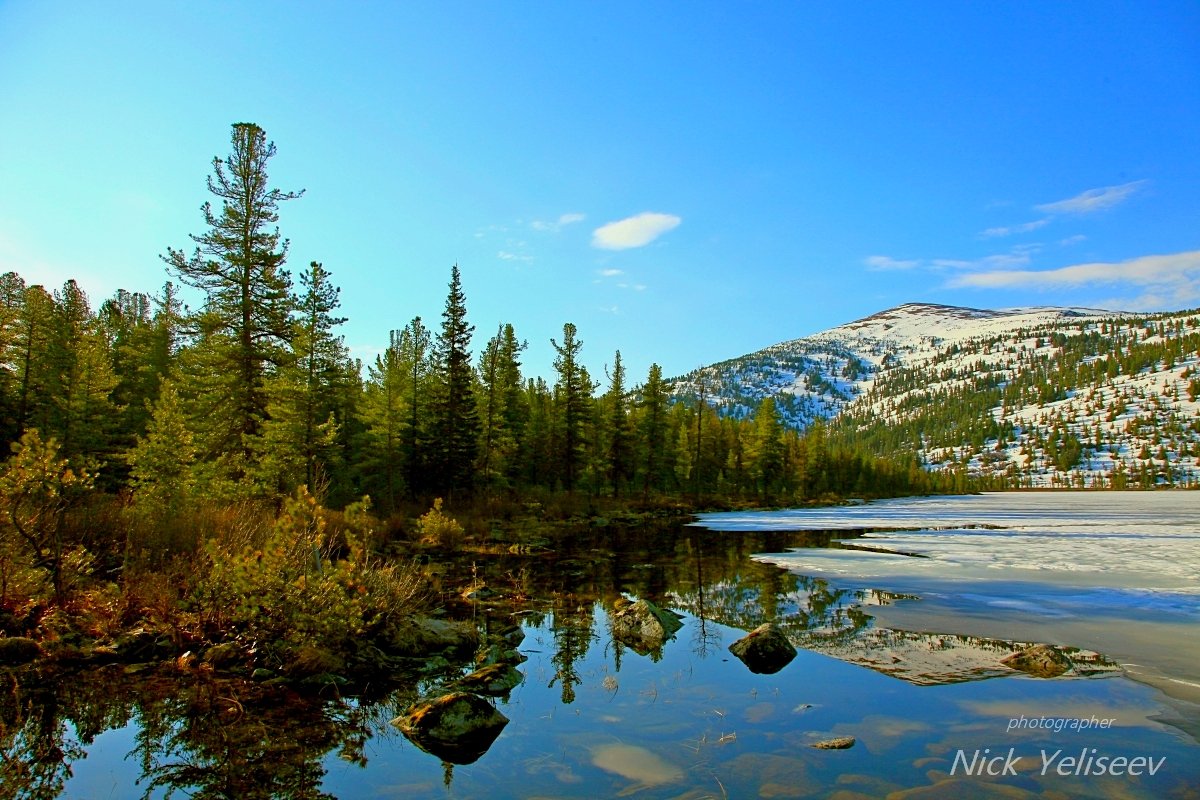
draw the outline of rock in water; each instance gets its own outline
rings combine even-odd
[[[457,685],[460,689],[482,695],[497,696],[505,695],[522,682],[524,678],[522,673],[509,664],[503,663],[495,663],[483,667],[457,681]]]
[[[751,672],[758,674],[772,674],[778,672],[795,658],[797,651],[781,630],[773,624],[767,623],[760,626],[729,646],[729,651],[745,663]]]
[[[1013,669],[1018,670],[1037,677],[1057,677],[1071,669],[1072,663],[1068,657],[1060,651],[1052,646],[1045,644],[1037,644],[1001,659],[1001,663]]]
[[[609,615],[614,638],[640,654],[645,655],[662,647],[682,626],[678,617],[671,612],[643,599],[631,604],[618,607]]]
[[[484,698],[465,692],[453,692],[446,695],[417,703],[405,714],[391,722],[416,746],[447,762],[455,764],[471,764],[487,751],[509,721]]]
[[[847,749],[854,746],[857,740],[853,737],[837,737],[812,744],[811,747],[819,749]]]

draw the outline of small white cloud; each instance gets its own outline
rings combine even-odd
[[[1087,236],[1081,234],[1077,234],[1060,240],[1058,243],[1061,246],[1069,246],[1080,243],[1087,240]]]
[[[986,238],[1006,237],[1011,235],[1030,232],[1042,228],[1050,222],[1049,217],[1037,220],[1012,226],[1002,227],[995,227],[984,230],[979,236]]]
[[[604,277],[613,277],[618,276],[624,274],[623,270],[612,268],[607,268],[605,269],[598,270],[598,274]]]
[[[921,262],[918,260],[900,260],[885,256],[876,255],[865,258],[864,263],[870,271],[887,271],[908,270],[919,266]]]
[[[531,256],[504,250],[502,250],[497,253],[497,257],[502,260],[511,261],[528,262],[534,260]]]
[[[643,213],[603,225],[593,231],[592,245],[600,249],[621,250],[645,246],[663,234],[677,227],[683,221],[676,215],[652,212]]]
[[[1147,180],[1139,180],[1120,185],[1089,189],[1071,198],[1035,206],[1036,210],[1049,214],[1087,214],[1110,208],[1122,203],[1146,184]]]

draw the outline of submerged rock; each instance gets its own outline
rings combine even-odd
[[[444,761],[455,764],[469,764],[477,760],[487,751],[509,721],[484,698],[466,692],[453,692],[446,695],[417,703],[405,714],[393,720],[392,724],[417,746]]]
[[[818,749],[847,749],[853,747],[857,741],[854,737],[837,737],[811,744],[811,747]]]
[[[772,674],[778,672],[795,658],[797,651],[781,630],[773,624],[767,623],[760,626],[729,646],[729,650],[745,664],[750,671],[759,674]]]
[[[19,666],[33,661],[44,655],[41,647],[35,640],[24,637],[0,637],[0,666]]]
[[[467,675],[457,682],[457,686],[463,690],[485,695],[503,695],[522,683],[524,675],[508,663],[495,663],[483,667]]]
[[[609,743],[591,747],[591,758],[592,764],[607,772],[615,774],[635,782],[634,786],[621,792],[622,795],[631,794],[642,789],[679,781],[684,778],[684,772],[680,767],[667,761],[645,748],[621,743]]]
[[[418,618],[411,621],[397,637],[393,644],[397,655],[425,658],[436,653],[450,656],[469,657],[479,645],[478,634],[474,627],[464,624],[429,618]]]
[[[1001,659],[1001,663],[1013,669],[1021,671],[1034,676],[1047,678],[1060,676],[1070,670],[1072,666],[1071,660],[1063,653],[1055,647],[1045,644],[1037,644],[1022,650],[1018,651]]]
[[[626,605],[614,604],[614,610],[610,615],[613,637],[640,654],[644,655],[658,649],[682,627],[682,621],[673,613],[643,599]]]

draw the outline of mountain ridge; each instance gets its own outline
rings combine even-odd
[[[1094,484],[1103,479],[1124,483],[1133,474],[1140,483],[1188,483],[1200,479],[1192,449],[1200,456],[1200,404],[1196,404],[1200,310],[1145,314],[1080,307],[1036,306],[993,310],[914,302],[895,306],[845,324],[704,367],[668,382],[676,401],[695,402],[701,397],[721,413],[744,418],[770,397],[783,423],[802,430],[820,419],[831,421],[841,435],[883,455],[901,446],[915,452],[930,469],[962,469],[978,476],[1001,476],[1019,485]],[[907,443],[883,432],[890,426],[908,430]]]

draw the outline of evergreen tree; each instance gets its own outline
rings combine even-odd
[[[481,385],[480,400],[481,444],[479,473],[489,486],[510,486],[515,474],[514,464],[519,448],[523,424],[520,365],[518,358],[525,345],[517,341],[512,324],[502,325],[480,354],[478,370]]]
[[[428,452],[430,439],[428,410],[432,402],[432,386],[435,370],[432,334],[418,315],[393,340],[392,346],[396,353],[397,367],[403,377],[402,393],[407,397],[407,422],[402,431],[401,441],[403,472],[410,496],[414,497],[429,488],[428,468],[430,457]]]
[[[667,453],[667,447],[669,430],[668,411],[669,398],[663,381],[661,367],[656,362],[650,366],[647,380],[640,392],[638,406],[640,416],[639,431],[642,447],[642,495],[647,496],[651,490],[662,491],[666,489],[671,462]]]
[[[403,452],[401,447],[402,435],[408,420],[404,382],[405,376],[400,365],[398,331],[392,331],[390,345],[368,368],[359,415],[364,430],[362,452],[366,491],[376,499],[376,504],[386,513],[391,514],[396,510],[405,485]]]
[[[25,281],[13,271],[0,275],[0,448],[5,448],[18,438],[20,432],[18,414],[19,358],[19,345],[26,290]]]
[[[126,454],[136,503],[157,516],[182,512],[186,500],[190,497],[193,482],[191,468],[195,455],[192,438],[177,391],[171,381],[164,381],[151,411],[145,434],[138,437],[135,446]]]
[[[163,260],[182,281],[206,292],[206,305],[195,322],[199,328],[197,346],[211,349],[205,361],[208,373],[223,376],[223,380],[196,383],[196,393],[213,395],[203,404],[213,415],[200,420],[210,431],[210,450],[229,455],[234,479],[256,458],[256,441],[267,416],[266,378],[272,369],[286,363],[292,335],[290,277],[284,268],[288,245],[277,229],[279,203],[299,197],[303,192],[285,192],[268,185],[267,164],[277,151],[260,127],[251,123],[238,123],[233,126],[230,155],[213,159],[213,174],[207,179],[207,188],[221,205],[215,210],[210,200],[201,207],[207,231],[191,237],[197,246],[191,257],[170,247]]]
[[[520,464],[522,482],[528,486],[554,487],[557,476],[555,466],[554,398],[551,390],[544,378],[540,377],[527,379],[523,392],[522,406],[527,410],[527,420],[523,430]]]
[[[561,345],[552,338],[551,343],[556,353],[554,365],[558,378],[555,388],[556,426],[559,432],[557,460],[560,466],[560,475],[564,490],[571,492],[581,476],[588,445],[586,428],[591,402],[591,394],[594,388],[578,358],[583,343],[576,338],[576,325],[567,322],[563,328],[563,341]]]
[[[47,390],[52,409],[49,426],[42,433],[60,440],[63,455],[69,458],[81,456],[104,457],[111,438],[117,410],[109,397],[119,380],[113,372],[109,345],[97,321],[92,315],[87,297],[74,280],[68,280],[61,291],[56,293],[49,353],[51,369]]]
[[[619,496],[622,488],[634,475],[634,449],[633,434],[629,413],[628,394],[625,387],[625,370],[619,349],[615,354],[609,386],[604,398],[607,450],[606,454],[607,478],[614,496]]]
[[[432,419],[431,474],[434,490],[440,494],[453,495],[456,491],[468,493],[472,490],[473,476],[479,444],[479,417],[474,392],[475,376],[471,362],[470,342],[475,327],[467,323],[465,301],[459,268],[453,265],[441,332],[436,341],[434,395],[430,410]]]
[[[16,412],[16,433],[18,437],[28,429],[50,430],[53,405],[51,395],[53,367],[51,356],[55,315],[55,300],[41,285],[33,285],[26,288],[22,294],[14,336],[10,345],[12,367],[16,383],[14,404]]]
[[[760,497],[766,502],[773,502],[779,495],[784,481],[785,451],[781,426],[773,399],[766,396],[760,403],[753,418],[754,432],[753,456],[754,466],[753,472],[756,480]]]
[[[112,399],[122,410],[117,437],[122,446],[128,446],[136,435],[144,430],[159,381],[158,376],[150,375],[143,367],[149,360],[152,324],[151,300],[146,294],[122,289],[101,305],[98,315],[100,325],[111,345],[112,366],[117,382],[112,393]]]
[[[346,383],[348,357],[343,341],[333,330],[346,319],[333,315],[339,305],[339,289],[330,282],[330,274],[319,262],[312,262],[300,278],[304,292],[297,301],[290,359],[267,382],[270,392],[269,417],[263,424],[263,452],[259,459],[265,468],[272,491],[290,495],[301,482],[314,495],[328,483],[330,459],[334,456],[338,429],[339,391]]]

